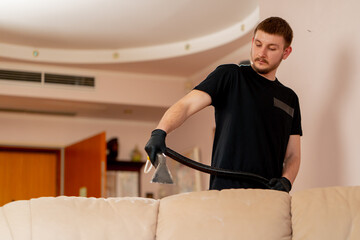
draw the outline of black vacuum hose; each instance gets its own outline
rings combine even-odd
[[[242,172],[232,171],[218,168],[209,166],[190,159],[180,154],[169,148],[166,148],[165,155],[177,161],[182,164],[199,171],[214,175],[220,176],[224,176],[234,178],[239,178],[251,180],[255,181],[261,184],[268,189],[270,189],[269,183],[268,185],[269,180],[261,176],[252,173]]]

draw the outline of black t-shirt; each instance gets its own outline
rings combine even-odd
[[[256,73],[250,65],[241,65],[229,64],[219,66],[202,82],[194,88],[208,93],[211,97],[212,101],[211,105],[215,106],[215,116],[216,128],[213,147],[212,160],[212,166],[225,169],[254,173],[269,179],[282,176],[283,163],[288,142],[290,135],[302,135],[300,111],[298,98],[294,91],[283,85],[277,80],[271,81]],[[249,188],[263,188],[260,184],[250,180],[234,179],[212,175],[210,179],[210,189]]]

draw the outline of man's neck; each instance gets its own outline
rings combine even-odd
[[[257,73],[270,81],[275,81],[276,79],[275,72],[273,73],[263,74]]]
[[[270,81],[275,81],[276,79],[276,70],[271,71],[265,74],[259,73],[253,66],[252,64],[251,66],[256,73],[265,78],[269,80]]]

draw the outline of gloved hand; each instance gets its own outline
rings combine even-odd
[[[288,192],[290,191],[292,187],[291,183],[287,178],[283,177],[279,178],[273,178],[269,181],[270,189],[282,191]]]
[[[145,146],[145,150],[147,153],[149,157],[151,162],[154,166],[155,167],[157,167],[156,156],[159,153],[163,153],[166,151],[165,138],[167,134],[166,133],[166,132],[160,129],[156,129],[152,131],[151,136],[149,140]]]

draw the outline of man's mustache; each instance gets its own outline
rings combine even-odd
[[[259,61],[264,62],[268,64],[268,61],[266,59],[262,58],[256,58],[255,61]]]

